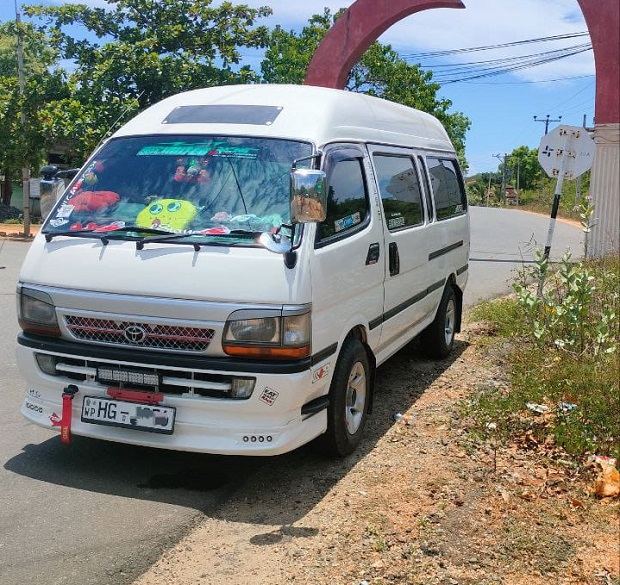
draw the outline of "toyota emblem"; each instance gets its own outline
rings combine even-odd
[[[133,344],[140,344],[145,340],[146,336],[146,332],[141,326],[137,325],[130,325],[125,328],[124,332],[124,336],[127,340],[129,342]]]

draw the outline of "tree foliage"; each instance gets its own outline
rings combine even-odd
[[[505,159],[506,170],[511,182],[516,186],[517,176],[519,181],[519,188],[524,190],[533,189],[538,185],[543,175],[543,171],[538,160],[538,149],[532,149],[526,146],[521,146],[514,149]],[[502,169],[500,164],[500,173]]]
[[[257,81],[257,75],[247,66],[240,66],[240,48],[260,48],[266,46],[269,31],[263,26],[256,26],[257,20],[272,13],[268,6],[256,9],[243,5],[236,6],[229,2],[213,8],[211,0],[106,0],[106,8],[93,8],[77,4],[66,4],[58,6],[40,5],[25,7],[26,14],[39,19],[62,58],[75,63],[69,86],[69,95],[45,109],[45,123],[49,135],[69,148],[68,159],[81,160],[105,137],[137,112],[173,94],[194,88]],[[76,25],[87,32],[81,39],[75,35]]]
[[[201,87],[255,81],[257,76],[247,66],[235,68],[241,60],[239,48],[265,48],[269,32],[265,26],[254,27],[256,20],[272,13],[268,6],[256,9],[224,2],[218,7],[211,7],[211,0],[105,0],[110,8],[90,8],[84,5],[68,4],[57,6],[31,6],[26,9],[27,14],[43,18],[47,23],[51,35],[65,59],[75,60],[76,66],[75,78],[83,97],[134,99],[143,108],[180,91]],[[78,40],[64,30],[71,25],[80,25],[88,32],[87,38]]]
[[[0,25],[0,172],[5,178],[2,188],[2,203],[7,206],[10,202],[12,190],[11,180],[21,175],[20,169],[39,166],[44,157],[45,149],[50,143],[41,123],[42,112],[47,104],[62,98],[66,95],[64,71],[53,67],[57,61],[57,53],[49,45],[49,40],[43,33],[36,31],[32,25],[27,23],[20,23],[20,33],[22,41],[24,85],[23,93],[20,88],[17,54],[17,22],[11,22]]]
[[[437,96],[440,86],[432,81],[432,73],[423,71],[416,65],[412,65],[403,60],[389,45],[374,43],[365,53],[349,74],[347,89],[372,95],[419,109],[435,116],[443,123],[461,158],[461,163],[465,166],[464,153],[465,135],[470,126],[470,122],[461,112],[449,113],[452,102]],[[300,33],[285,30],[278,26],[272,32],[261,68],[264,80],[270,83],[303,83],[311,57],[333,23],[342,12],[332,16],[329,9],[325,9],[323,15],[313,15]]]

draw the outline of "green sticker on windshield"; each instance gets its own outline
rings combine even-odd
[[[257,159],[260,149],[255,147],[248,147],[229,144],[223,141],[210,141],[212,142],[198,143],[175,142],[155,144],[143,147],[138,151],[137,156],[200,156],[223,157],[251,159]]]

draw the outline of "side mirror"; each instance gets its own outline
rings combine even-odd
[[[291,219],[292,223],[313,223],[325,221],[326,216],[327,200],[326,175],[323,171],[310,169],[294,169],[291,173],[291,197],[290,201]]]

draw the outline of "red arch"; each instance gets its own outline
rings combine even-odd
[[[578,0],[588,26],[593,47],[596,71],[596,81],[595,116],[596,124],[620,123],[620,117],[620,2],[616,0]]]
[[[465,8],[461,0],[356,0],[329,31],[312,58],[306,78],[305,84],[335,88],[343,88],[346,84],[349,72],[370,45],[393,24],[416,12],[433,8]],[[596,66],[596,92],[595,115],[597,125],[620,122],[620,15],[620,0],[577,0],[586,20],[592,41]]]
[[[356,0],[335,23],[317,49],[311,61],[304,84],[334,88],[343,88],[346,84],[349,73],[370,45],[393,24],[416,12],[432,8],[466,8],[460,0]]]

